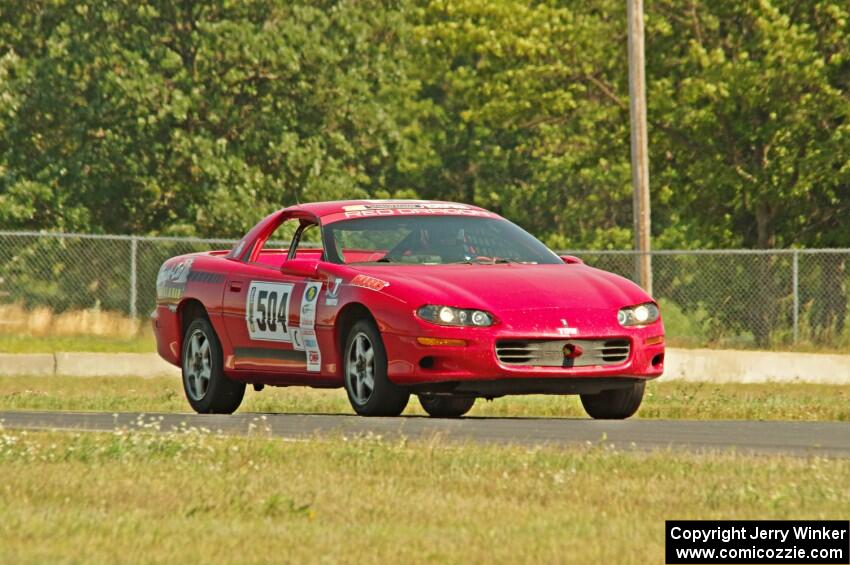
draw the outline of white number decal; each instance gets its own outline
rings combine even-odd
[[[291,338],[288,325],[290,298],[292,293],[293,285],[285,283],[273,283],[252,281],[248,291],[246,307],[246,320],[250,337],[254,340],[259,340],[283,342],[290,342]]]

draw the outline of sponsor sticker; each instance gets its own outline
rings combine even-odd
[[[318,292],[318,287],[314,286],[310,286],[309,285],[305,294],[306,300],[309,302],[314,302]]]
[[[317,299],[320,290],[322,286],[322,282],[312,282],[307,284],[302,302],[300,314],[300,324],[301,328],[312,328],[315,324]]]
[[[455,203],[416,202],[387,202],[373,201],[367,204],[343,206],[343,210],[348,211],[381,210],[421,209],[447,209],[466,210],[470,208],[468,205]]]
[[[308,371],[314,372],[318,372],[320,370],[321,362],[321,357],[320,352],[317,347],[315,350],[307,350],[307,367]]]
[[[301,333],[303,337],[303,343],[307,358],[307,370],[310,372],[318,372],[321,368],[321,353],[317,338],[314,329],[301,328]]]
[[[561,319],[562,327],[557,328],[559,335],[568,337],[578,335],[578,328],[573,327],[569,327],[568,321],[565,319]]]
[[[157,298],[165,301],[179,300],[182,296],[186,286],[191,271],[191,267],[194,261],[193,256],[185,259],[171,263],[163,264],[158,273],[156,282]]]
[[[325,302],[325,306],[336,306],[338,303],[338,296],[341,289],[342,278],[335,278],[329,285],[329,287],[326,293]]]
[[[304,351],[303,335],[302,337],[301,329],[293,327],[294,328],[290,328],[290,334],[294,350],[300,351]]]
[[[175,287],[157,287],[157,295],[159,299],[168,300],[179,300],[182,296],[184,289]]]
[[[344,212],[345,218],[356,217],[385,216],[402,215],[452,215],[465,216],[488,217],[495,217],[492,213],[483,210],[450,208],[423,208],[419,208],[379,209],[347,210]]]
[[[300,313],[300,324],[299,339],[303,348],[307,355],[307,370],[311,372],[316,372],[320,371],[321,365],[321,353],[315,331],[316,312],[319,294],[323,283],[319,282],[311,282],[306,285]]]
[[[355,277],[351,282],[352,285],[370,289],[375,291],[379,291],[390,285],[390,283],[386,281],[366,275],[360,274]]]
[[[193,256],[180,261],[169,264],[167,263],[162,266],[157,277],[157,286],[169,283],[186,284],[194,260]]]
[[[258,281],[251,281],[247,294],[246,309],[246,321],[250,338],[254,340],[282,342],[292,342],[292,337],[288,325],[290,301],[294,284],[287,283],[277,283]]]

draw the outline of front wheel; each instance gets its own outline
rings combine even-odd
[[[581,394],[581,403],[588,415],[595,419],[624,419],[633,415],[638,409],[642,401],[645,387],[645,381],[638,381],[629,387],[611,390],[607,390],[597,394]]]
[[[389,380],[387,374],[387,357],[379,331],[375,324],[369,320],[359,320],[351,329],[348,334],[344,351],[344,385],[351,405],[357,414],[364,416],[399,416],[409,401],[409,393]]]
[[[207,318],[197,318],[190,324],[184,336],[182,352],[182,370],[184,391],[191,407],[198,413],[211,413],[230,414],[238,408],[244,396],[245,384],[230,380],[224,375],[221,345],[213,328]]]
[[[419,395],[419,401],[422,407],[431,417],[442,418],[458,418],[464,415],[471,409],[475,402],[475,397],[468,397],[444,395],[424,395]]]

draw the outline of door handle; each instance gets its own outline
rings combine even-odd
[[[242,282],[240,281],[231,281],[229,287],[230,291],[233,292],[240,292],[242,288]]]

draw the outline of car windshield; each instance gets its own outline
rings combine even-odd
[[[338,263],[401,264],[423,264],[427,265],[459,263],[479,264],[517,263],[534,264],[557,264],[563,261],[535,238],[511,222],[501,219],[461,216],[388,216],[344,220],[324,227],[325,246],[330,261]]]

